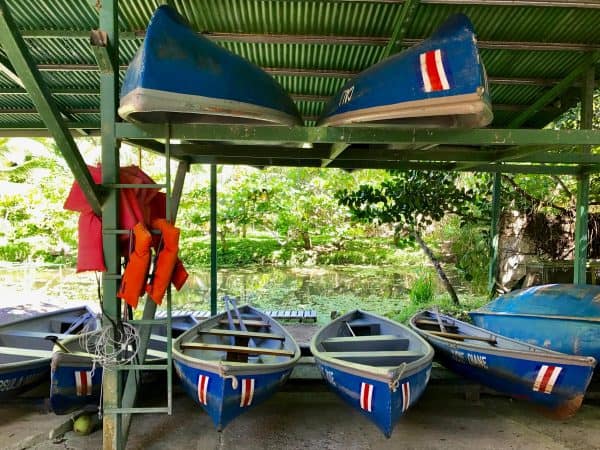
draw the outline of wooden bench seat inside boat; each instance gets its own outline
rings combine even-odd
[[[213,328],[208,330],[198,330],[198,334],[204,334],[225,336],[229,336],[245,338],[268,339],[284,341],[285,337],[284,336],[271,333],[251,332],[245,331]]]
[[[354,352],[349,351],[341,352],[327,352],[324,355],[349,362],[379,367],[392,366],[396,366],[403,363],[407,363],[418,359],[422,357],[424,353],[406,350],[408,351],[370,351],[362,352],[358,351]]]
[[[76,315],[51,319],[50,322],[50,329],[51,331],[47,334],[60,333],[64,333],[68,330],[73,334],[82,331],[84,327],[88,320],[93,320],[92,316],[88,314],[84,314],[82,315]]]
[[[367,319],[354,319],[345,323],[351,328],[354,335],[357,336],[381,335],[381,324]]]
[[[331,352],[356,351],[400,351],[407,350],[409,345],[409,339],[394,335],[370,335],[366,336],[335,337],[322,340],[322,344],[324,351]]]
[[[248,354],[254,355],[257,354],[279,356],[286,356],[293,357],[295,352],[287,350],[255,347],[248,347],[232,345],[216,344],[194,342],[180,344],[182,349],[207,350]]]
[[[248,327],[269,327],[272,326],[268,323],[261,320],[243,319],[243,323]],[[221,319],[218,323],[228,325],[229,321],[226,319]],[[239,325],[240,321],[237,319],[233,319],[232,321],[234,325]]]
[[[12,347],[0,346],[0,355],[10,355],[21,356],[31,358],[49,358],[53,355],[51,350],[31,349],[16,347]]]

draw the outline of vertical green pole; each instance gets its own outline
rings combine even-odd
[[[99,27],[108,34],[108,50],[114,71],[100,73],[101,113],[102,153],[102,183],[119,183],[119,144],[116,138],[116,128],[115,124],[117,111],[118,94],[118,0],[104,0],[101,4],[99,19]],[[120,275],[120,260],[118,248],[118,237],[114,232],[106,234],[105,230],[114,230],[118,228],[118,189],[111,189],[103,206],[102,216],[103,236],[103,247],[107,272],[108,276],[103,278],[103,290],[104,313],[116,321],[120,320],[120,300],[116,297],[118,282],[116,275]],[[116,371],[105,371],[103,381],[103,405],[105,410],[119,407],[121,394],[120,378]],[[121,424],[116,414],[106,414],[103,420],[103,448],[107,450],[123,447],[121,436]],[[110,323],[105,316],[103,322],[105,326]]]
[[[215,315],[217,312],[217,168],[216,164],[211,164],[210,169],[210,235],[211,257],[211,287],[210,291],[211,309],[211,315]]]
[[[497,172],[494,176],[492,198],[491,225],[490,242],[491,246],[490,253],[490,260],[488,278],[488,291],[493,297],[496,285],[496,279],[498,271],[499,239],[499,224],[501,204],[501,173]]]
[[[582,173],[578,176],[577,185],[576,218],[575,231],[574,272],[574,284],[586,284],[586,271],[588,240],[588,215],[590,178],[588,173]],[[581,107],[581,118],[580,129],[591,129],[593,117],[593,99],[595,72],[593,67],[586,71],[583,78],[582,98]],[[589,153],[591,149],[587,147],[583,150]]]

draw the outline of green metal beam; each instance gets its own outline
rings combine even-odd
[[[528,108],[527,110],[520,114],[508,124],[507,128],[517,128],[524,124],[528,119],[532,117],[541,109],[569,88],[570,88],[579,77],[600,60],[600,51],[594,51],[585,56],[584,61],[572,71],[558,84],[543,95]]]
[[[215,315],[217,311],[218,270],[217,263],[217,209],[217,164],[213,163],[210,166],[210,244],[211,252],[210,295],[211,315]]]
[[[107,33],[101,30],[92,30],[90,36],[90,44],[98,65],[100,72],[110,74],[114,72],[114,68],[111,57],[112,52],[109,48],[109,43]]]
[[[341,142],[350,144],[357,143],[396,144],[447,144],[451,145],[502,146],[540,145],[552,146],[565,145],[600,145],[600,130],[527,130],[487,129],[409,129],[400,127],[388,126],[311,127],[259,126],[213,124],[173,124],[172,129],[172,138],[187,140],[247,142],[261,142],[332,143]],[[117,138],[140,139],[159,139],[164,137],[164,129],[160,126],[144,124],[116,123]]]
[[[384,50],[381,57],[382,60],[388,57],[402,48],[402,43],[409,30],[409,26],[412,22],[417,11],[420,0],[406,0],[401,6],[395,21],[391,37]]]
[[[101,191],[92,178],[72,136],[61,117],[61,113],[55,103],[46,85],[34,63],[11,15],[5,0],[0,0],[0,41],[15,70],[16,74],[22,83],[22,87],[26,88],[42,119],[50,131],[58,147],[69,166],[94,212],[99,215],[101,214],[102,197]]]
[[[578,176],[577,185],[575,234],[574,238],[575,242],[574,257],[574,284],[586,284],[586,271],[588,244],[588,217],[589,201],[590,179],[589,172],[586,170]],[[582,93],[581,119],[580,128],[589,129],[593,128],[594,106],[594,91],[595,71],[593,66],[585,72]],[[591,150],[587,145],[583,149],[587,154]]]

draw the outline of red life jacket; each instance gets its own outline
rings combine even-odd
[[[154,275],[151,281],[146,287],[146,291],[151,299],[159,305],[161,304],[167,288],[172,279],[175,267],[179,260],[177,256],[180,230],[163,219],[154,219],[151,226],[161,231],[162,239],[162,247],[159,251],[154,270]]]
[[[143,295],[145,286],[147,280],[151,259],[151,252],[152,236],[141,221],[133,227],[133,235],[135,239],[134,251],[129,255],[129,260],[122,276],[120,288],[116,296],[123,299],[132,307],[136,309],[139,297]]]

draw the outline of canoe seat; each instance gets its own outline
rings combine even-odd
[[[4,347],[0,347],[0,355],[12,355],[29,357],[34,358],[50,358],[52,355],[52,351],[50,350],[30,349],[17,347],[6,347],[2,346]]]
[[[279,356],[287,356],[291,357],[294,356],[294,352],[286,350],[255,347],[247,347],[231,345],[213,344],[193,342],[181,343],[180,345],[182,349],[207,350],[238,353],[249,354],[253,355],[257,354]]]
[[[224,336],[228,336],[248,338],[264,339],[268,339],[284,341],[285,340],[285,336],[269,333],[252,332],[236,330],[221,329],[217,328],[213,328],[209,330],[198,330],[198,334],[204,334]]]
[[[244,325],[254,327],[269,327],[272,326],[268,323],[261,320],[250,320],[252,319],[247,320],[243,320]],[[227,319],[221,319],[218,323],[228,325],[229,323]],[[239,325],[239,320],[237,319],[233,319],[232,321],[234,325]]]
[[[324,353],[324,355],[345,361],[353,363],[361,364],[379,367],[392,366],[396,366],[401,364],[411,362],[423,357],[423,353],[412,351],[379,351],[353,352],[349,351],[347,352],[330,352]]]
[[[368,336],[335,337],[323,340],[322,344],[324,351],[331,352],[356,351],[400,351],[407,350],[409,346],[409,339],[400,337],[395,335],[371,335]]]
[[[356,319],[351,321],[346,322],[350,327],[354,335],[358,336],[381,335],[381,324],[367,319]]]
[[[56,336],[59,340],[63,339],[74,336],[70,334],[62,334],[54,333],[47,331],[44,332],[40,331],[13,330],[12,330],[4,330],[0,332],[0,338],[4,336],[25,337],[44,338],[47,336]]]

